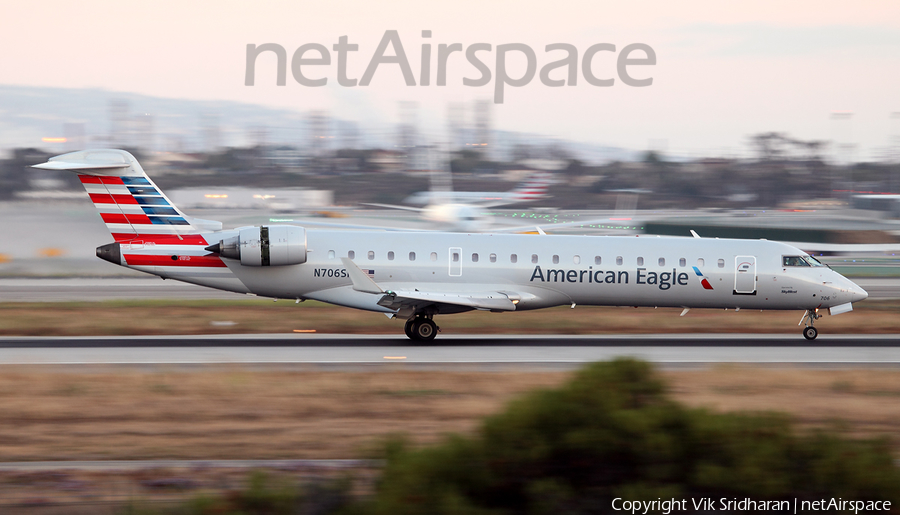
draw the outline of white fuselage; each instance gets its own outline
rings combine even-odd
[[[403,331],[413,340],[430,341],[438,331],[432,316],[473,310],[502,311],[529,310],[561,305],[664,306],[691,308],[738,308],[806,310],[804,338],[815,339],[818,308],[829,308],[833,315],[852,310],[851,303],[867,297],[865,290],[790,245],[762,240],[459,233],[332,230],[316,230],[295,226],[259,226],[220,231],[220,223],[196,219],[179,210],[146,174],[132,154],[119,149],[93,149],[56,156],[35,168],[75,172],[115,241],[97,248],[97,256],[113,263],[160,276],[224,290],[276,298],[313,299],[349,307],[382,312],[407,321]],[[462,216],[467,223],[478,221],[470,206],[458,206],[434,217]],[[536,183],[515,192],[531,198],[547,187]]]
[[[157,275],[227,290],[277,298],[313,299],[349,307],[384,312],[393,311],[376,303],[382,296],[355,290],[341,258],[348,256],[384,290],[410,290],[451,293],[500,292],[516,301],[516,311],[561,305],[662,306],[700,308],[736,308],[804,310],[836,306],[864,299],[867,294],[852,282],[825,266],[783,266],[783,256],[802,256],[806,253],[785,244],[762,240],[588,236],[382,232],[311,229],[307,231],[307,262],[298,265],[263,267],[242,266],[239,260],[223,259],[228,268],[203,269],[179,266],[131,266]],[[127,265],[129,255],[169,253],[168,247],[133,248],[125,244],[122,251]],[[179,253],[179,259],[208,255],[201,247],[172,247],[170,251]],[[224,231],[203,236],[211,243],[236,232]]]

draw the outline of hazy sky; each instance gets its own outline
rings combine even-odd
[[[763,131],[783,131],[801,139],[847,138],[860,145],[859,158],[886,149],[892,134],[900,136],[900,120],[890,116],[900,110],[900,1],[776,1],[734,2],[712,1],[658,2],[474,1],[310,2],[182,1],[40,1],[4,2],[0,10],[0,84],[64,87],[94,87],[175,98],[233,100],[299,110],[324,109],[336,116],[369,124],[398,122],[398,101],[418,102],[420,122],[435,139],[442,137],[448,103],[494,98],[494,80],[484,87],[463,86],[463,78],[477,78],[480,74],[459,51],[448,59],[447,86],[435,86],[437,45],[490,43],[493,50],[477,54],[495,75],[496,45],[521,42],[535,50],[538,74],[544,65],[565,56],[564,51],[545,52],[546,44],[569,43],[578,49],[578,85],[550,88],[536,77],[523,88],[505,87],[504,103],[493,106],[494,127],[641,149],[656,146],[675,152],[732,152],[746,148],[747,135]],[[341,35],[360,48],[348,56],[348,77],[360,79],[386,30],[397,30],[415,79],[419,83],[421,44],[431,43],[431,86],[406,86],[398,64],[381,64],[368,86],[344,87],[337,84],[337,53],[331,50]],[[286,48],[288,59],[304,43],[319,43],[331,51],[331,65],[302,68],[312,78],[327,77],[326,87],[303,87],[293,79],[288,62],[287,85],[275,86],[275,58],[271,54],[258,60],[255,87],[244,86],[246,45],[276,43]],[[616,74],[616,55],[631,43],[647,43],[656,53],[657,65],[630,68],[636,78],[653,77],[653,85],[640,88],[625,86]],[[582,75],[581,56],[595,43],[614,43],[617,53],[599,52],[592,63],[596,78],[617,78],[613,87],[591,86]],[[517,78],[524,72],[525,57],[512,51],[507,58],[509,76]],[[834,111],[852,111],[852,121],[839,126],[829,118]],[[565,78],[565,67],[552,72],[551,79]],[[423,40],[422,30],[432,30],[432,38]]]

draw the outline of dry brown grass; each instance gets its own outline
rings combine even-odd
[[[891,438],[895,447],[900,449],[900,371],[863,369],[851,370],[809,370],[794,368],[769,368],[723,365],[710,370],[669,372],[665,374],[669,381],[673,398],[686,404],[724,411],[786,411],[801,428],[831,427],[853,436],[886,436]]]
[[[569,378],[572,372],[461,372],[409,371],[394,365],[371,372],[333,372],[298,370],[203,369],[198,371],[128,371],[110,367],[81,374],[42,367],[5,369],[0,381],[0,461],[33,460],[189,458],[361,458],[388,435],[402,431],[419,443],[433,442],[448,432],[471,433],[481,418],[500,409],[508,400],[532,388],[556,386]],[[727,411],[779,410],[788,412],[804,428],[834,426],[849,436],[889,436],[896,447],[900,442],[900,370],[838,370],[832,371],[728,366],[701,370],[664,372],[674,398],[689,405]]]
[[[316,331],[322,333],[347,333],[402,334],[402,322],[387,320],[383,315],[308,302],[299,305],[286,301],[276,302],[254,301],[158,301],[79,303],[0,303],[0,335],[31,335],[35,336],[82,335],[214,334],[219,333],[289,333],[296,329]],[[687,316],[679,317],[680,309],[581,307],[574,309],[566,307],[527,312],[496,313],[473,312],[437,318],[444,334],[489,333],[543,334],[666,333],[736,333],[740,332],[779,333],[796,331],[802,312],[693,310]],[[853,312],[836,317],[826,317],[817,324],[823,332],[861,334],[900,333],[900,301],[862,302]],[[234,322],[220,327],[212,324],[221,321]]]
[[[565,378],[565,373],[448,373],[388,371],[372,373],[329,372],[233,371],[74,374],[39,371],[6,372],[0,378],[0,461],[45,459],[238,458],[357,458],[380,438],[396,432],[408,432],[421,442],[435,441],[442,433],[470,431],[478,419],[496,410],[511,396],[532,388],[556,384]]]

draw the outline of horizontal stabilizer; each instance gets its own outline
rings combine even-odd
[[[126,168],[130,166],[130,164],[107,164],[85,163],[78,163],[59,161],[50,161],[32,166],[34,168],[49,170],[78,170],[101,169],[109,169]]]
[[[119,169],[132,167],[133,157],[126,152],[112,149],[99,149],[74,152],[53,157],[45,163],[34,165],[33,168],[49,170],[69,170],[74,171],[87,170]]]

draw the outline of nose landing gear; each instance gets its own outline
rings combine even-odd
[[[416,341],[427,342],[432,341],[435,337],[439,329],[429,315],[417,315],[406,322],[404,330],[406,335],[411,339]]]
[[[811,341],[816,339],[818,332],[814,325],[815,320],[816,320],[822,316],[817,314],[817,310],[811,309],[807,310],[800,322],[801,325],[806,321],[806,326],[803,330],[803,335],[805,339]]]

